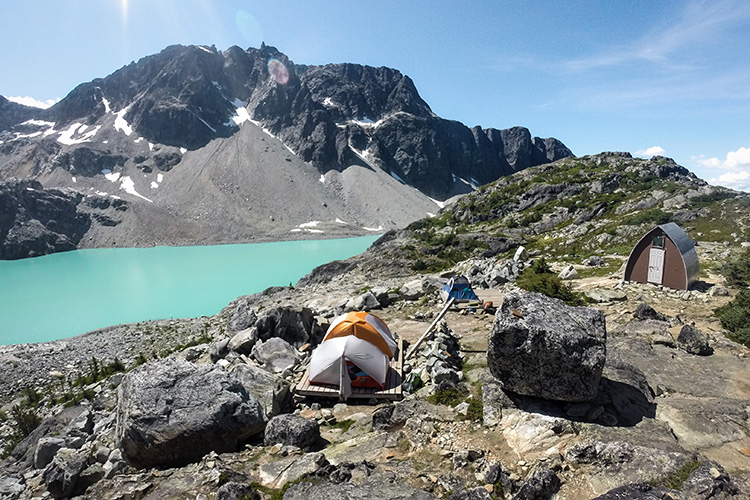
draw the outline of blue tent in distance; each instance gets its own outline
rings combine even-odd
[[[452,296],[455,303],[464,302],[478,302],[479,299],[472,289],[469,280],[465,277],[461,275],[457,275],[452,277],[439,293],[446,303]]]

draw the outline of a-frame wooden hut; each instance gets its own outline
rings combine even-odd
[[[691,238],[676,224],[672,222],[655,227],[645,234],[632,250],[625,267],[624,280],[645,283],[659,284],[673,289],[686,290],[697,280],[700,269],[696,250]]]

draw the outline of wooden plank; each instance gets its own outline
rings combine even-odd
[[[411,347],[409,351],[406,355],[407,360],[416,350],[441,319],[442,319],[449,309],[454,302],[456,297],[450,297],[439,314],[424,333],[415,344]]]
[[[384,389],[366,388],[352,388],[352,393],[349,399],[366,398],[379,398],[395,400],[403,398],[403,393],[401,385],[403,378],[402,374],[403,364],[403,340],[399,337],[397,351],[395,356],[390,361]],[[302,381],[297,384],[293,391],[298,394],[308,396],[331,397],[339,398],[339,387],[335,385],[325,384],[311,384],[309,381],[309,367],[305,372]]]

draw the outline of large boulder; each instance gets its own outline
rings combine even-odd
[[[488,366],[495,377],[503,383],[505,389],[520,394],[561,401],[588,401],[595,397],[606,358],[606,330],[604,313],[593,308],[568,306],[561,301],[536,293],[515,290],[508,293],[496,314],[488,346]]]
[[[195,366],[182,359],[172,358],[142,365],[126,375],[118,389],[117,432],[118,444],[130,464],[136,467],[152,467],[156,466],[175,467],[196,461],[210,451],[223,452],[236,451],[244,441],[263,430],[266,420],[263,409],[256,399],[249,394],[242,384],[220,367],[215,365]]]

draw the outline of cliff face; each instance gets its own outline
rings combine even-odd
[[[297,65],[274,47],[262,45],[259,49],[232,47],[222,52],[203,46],[173,46],[133,63],[107,76],[77,86],[67,97],[46,111],[27,107],[0,100],[0,179],[18,178],[38,180],[46,188],[71,188],[82,194],[107,193],[139,205],[144,216],[168,221],[183,238],[179,241],[166,240],[144,223],[141,234],[111,226],[84,239],[93,247],[114,240],[125,245],[203,243],[293,237],[290,231],[309,220],[345,221],[351,225],[347,231],[329,233],[330,237],[364,233],[364,228],[398,228],[439,208],[433,200],[445,200],[510,173],[572,155],[559,140],[535,138],[522,126],[504,130],[473,128],[436,116],[420,96],[412,80],[395,69],[346,64],[315,66]],[[237,205],[245,205],[233,218],[233,228],[214,231],[223,214],[237,212]],[[281,188],[287,180],[294,181],[293,192],[307,195],[294,197],[288,188]],[[195,214],[196,198],[202,209]]]

